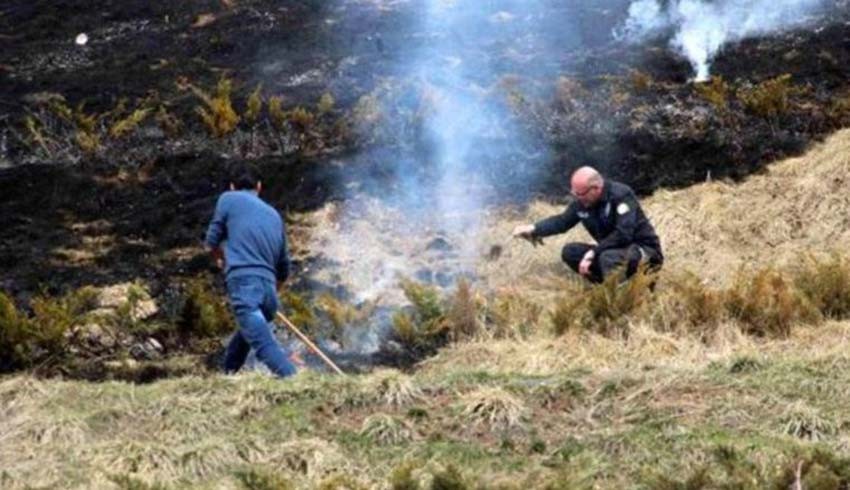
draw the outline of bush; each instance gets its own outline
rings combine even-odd
[[[654,82],[651,75],[639,70],[632,70],[629,75],[633,91],[636,93],[645,93],[652,89]]]
[[[306,294],[287,289],[280,292],[279,297],[282,311],[297,327],[301,327],[309,330],[317,325],[317,318],[314,309]]]
[[[259,84],[253,92],[252,92],[247,100],[245,115],[244,113],[245,120],[251,124],[255,124],[262,110],[263,103],[261,91],[263,87]]]
[[[624,282],[620,273],[610,274],[602,284],[590,286],[581,290],[568,292],[558,303],[551,317],[554,331],[558,336],[573,329],[595,332],[605,335],[627,334],[628,320],[644,306],[651,294],[650,287],[654,280],[653,275],[642,269]]]
[[[753,87],[741,89],[738,94],[739,97],[746,108],[755,114],[767,118],[774,118],[788,112],[790,105],[790,97],[794,91],[790,74],[785,74],[775,78],[764,81]]]
[[[393,328],[396,339],[406,347],[412,350],[421,350],[434,347],[439,337],[445,330],[445,314],[439,293],[436,288],[405,279],[401,282],[401,286],[407,299],[411,302],[411,307],[396,313],[393,318]]]
[[[0,359],[4,360],[0,365],[0,369],[5,369],[19,364],[28,357],[25,348],[26,339],[29,337],[32,326],[28,318],[18,310],[12,300],[5,294],[0,291]]]
[[[694,87],[699,96],[713,105],[717,109],[721,110],[726,109],[728,105],[728,101],[731,90],[726,81],[720,76],[713,76],[709,82],[695,84]]]
[[[331,112],[335,105],[335,99],[331,94],[326,92],[321,97],[317,105],[317,111],[319,115],[324,115]]]
[[[7,363],[0,364],[0,368],[6,369],[31,365],[47,356],[65,353],[70,331],[83,322],[87,313],[96,306],[97,291],[93,288],[85,287],[58,298],[51,297],[45,294],[35,297],[30,304],[34,314],[29,317],[17,309],[9,297],[0,292],[0,350],[2,357]]]
[[[434,473],[431,485],[431,490],[464,490],[471,489],[472,485],[468,482],[457,468],[450,464],[445,470]]]
[[[795,289],[793,283],[777,270],[766,268],[749,275],[739,272],[725,296],[726,307],[732,318],[740,322],[747,333],[759,336],[788,336],[792,325],[817,322],[820,318],[819,312],[800,292]]]
[[[202,337],[214,337],[224,335],[233,329],[234,321],[231,313],[224,298],[216,293],[212,283],[212,279],[207,275],[189,280],[185,285],[185,294],[183,307],[178,322],[178,326],[184,335],[196,335]]]
[[[152,109],[146,108],[138,108],[127,116],[113,123],[109,131],[110,136],[117,139],[125,136],[135,131],[148,117],[152,113]]]
[[[450,340],[455,341],[471,338],[475,336],[483,329],[482,308],[482,304],[479,298],[477,298],[471,286],[467,280],[461,279],[457,284],[457,288],[446,313],[444,325],[447,331]]]
[[[530,301],[517,293],[504,293],[494,297],[488,310],[488,320],[492,327],[492,332],[495,338],[525,338],[535,329],[542,312],[542,307]]]
[[[421,486],[418,479],[414,476],[414,472],[419,468],[420,464],[414,461],[406,461],[392,470],[389,477],[389,487],[393,490],[419,490]]]
[[[306,131],[311,128],[315,121],[315,115],[308,110],[301,107],[296,107],[287,113],[289,122],[297,129],[302,131]]]
[[[696,274],[686,272],[665,282],[664,305],[659,305],[660,317],[654,324],[667,331],[676,330],[682,327],[702,333],[706,333],[711,328],[717,326],[727,313],[724,302],[724,294],[720,291],[705,286]]]
[[[281,97],[277,96],[273,96],[269,99],[268,106],[269,115],[274,126],[279,130],[283,129],[285,123],[287,118],[282,106],[283,101]]]
[[[236,472],[236,476],[245,490],[290,490],[295,488],[293,484],[278,474],[270,472],[253,469],[252,470]]]
[[[824,317],[835,319],[844,319],[850,317],[850,260],[834,252],[828,260],[819,260],[813,257],[809,257],[794,271],[793,280],[795,286],[815,308],[819,310]]]
[[[212,95],[198,88],[191,85],[189,87],[196,96],[205,104],[196,108],[196,111],[205,125],[210,134],[219,138],[223,137],[231,133],[235,130],[240,119],[233,108],[231,98],[232,83],[229,79],[222,77],[217,84],[215,95]]]

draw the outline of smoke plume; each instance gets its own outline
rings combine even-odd
[[[701,0],[636,0],[630,5],[628,18],[617,34],[622,38],[632,42],[636,42],[672,32],[671,45],[687,57],[695,70],[695,81],[703,81],[709,78],[711,61],[725,44],[746,38],[784,30],[802,25],[814,14],[818,13],[828,3],[824,0],[718,0],[713,2]]]

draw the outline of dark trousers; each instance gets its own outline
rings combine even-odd
[[[625,268],[626,279],[636,273],[641,263],[646,263],[651,270],[657,270],[661,267],[663,260],[656,250],[648,248],[642,248],[634,244],[624,248],[606,250],[594,257],[590,267],[590,274],[587,278],[594,283],[601,283],[612,272],[620,268]],[[569,243],[562,249],[562,259],[572,270],[578,273],[580,263],[585,254],[595,246],[585,243]]]

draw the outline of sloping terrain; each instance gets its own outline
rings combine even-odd
[[[491,333],[450,345],[406,374],[391,370],[341,377],[305,372],[286,382],[259,375],[184,377],[141,386],[116,382],[96,384],[14,375],[0,380],[2,407],[0,478],[5,488],[571,488],[844,488],[850,481],[847,372],[850,324],[845,320],[793,326],[788,335],[761,337],[745,334],[736,321],[723,321],[708,339],[694,332],[657,330],[645,317],[635,316],[626,339],[577,330],[554,338],[545,314],[525,334],[502,339]],[[847,238],[849,205],[840,185],[850,163],[850,132],[843,130],[801,157],[774,164],[766,173],[738,183],[709,182],[684,190],[659,192],[644,202],[649,216],[656,222],[668,254],[663,279],[687,268],[710,281],[723,282],[738,267],[790,262],[806,253],[825,254]],[[542,249],[518,242],[506,244],[502,255],[480,271],[481,288],[509,289],[547,307],[564,283],[564,267],[557,262],[559,240],[550,240]],[[556,211],[559,207],[538,202],[525,211],[506,211],[492,224],[492,241],[503,240],[512,225]]]

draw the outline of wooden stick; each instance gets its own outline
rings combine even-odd
[[[296,336],[316,354],[330,367],[338,374],[345,376],[345,373],[329,358],[305,335],[281,312],[277,312],[278,317]]]

